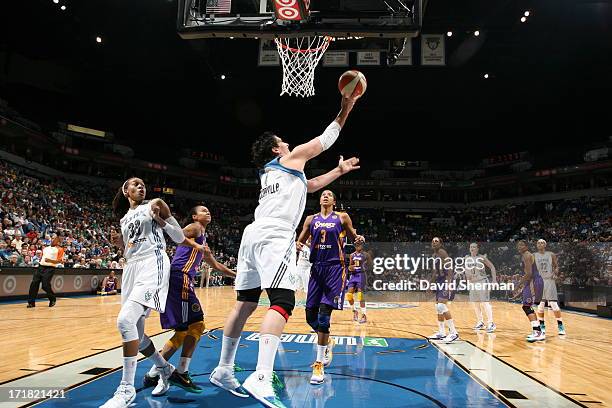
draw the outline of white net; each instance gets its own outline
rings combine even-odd
[[[330,44],[332,38],[328,36],[316,36],[312,37],[306,36],[307,37],[287,38],[281,38],[275,39],[277,49],[281,59],[283,68],[283,77],[281,95],[286,94],[293,96],[309,97],[315,95],[314,82],[314,76],[315,68]]]

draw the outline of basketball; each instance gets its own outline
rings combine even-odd
[[[365,93],[367,86],[367,81],[364,75],[360,71],[354,70],[350,70],[345,72],[340,76],[338,85],[340,93],[344,96],[349,97],[361,97]]]

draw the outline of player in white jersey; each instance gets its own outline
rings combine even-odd
[[[310,261],[310,237],[303,246],[300,248],[298,248],[297,265],[298,283],[295,290],[302,290],[306,295],[308,290],[308,286],[312,264]]]
[[[544,282],[543,295],[537,311],[538,316],[542,333],[545,333],[545,321],[544,314],[546,300],[552,310],[557,321],[558,331],[559,335],[565,335],[566,333],[562,319],[560,308],[558,305],[558,298],[555,278],[558,274],[559,270],[558,266],[557,257],[553,252],[546,251],[547,243],[544,239],[538,239],[537,246],[538,251],[534,254],[535,262],[537,268]]]
[[[144,322],[151,309],[161,312],[165,310],[170,268],[170,263],[166,253],[166,246],[164,232],[176,243],[189,245],[203,252],[205,248],[192,240],[186,239],[179,224],[172,216],[168,206],[163,200],[157,199],[145,201],[146,189],[143,181],[138,178],[130,178],[122,185],[113,201],[114,215],[120,215],[123,211],[127,211],[120,222],[121,232],[111,231],[111,240],[113,244],[125,249],[123,253],[127,261],[122,274],[122,291],[121,296],[122,306],[117,318],[117,326],[123,339],[123,374],[121,382],[113,397],[104,404],[103,408],[126,408],[134,401],[136,394],[134,383],[138,352],[151,359],[160,372],[160,380],[151,395],[160,396],[166,393],[169,387],[168,380],[175,368],[164,359],[144,332]]]
[[[211,383],[241,397],[253,396],[266,407],[284,407],[273,385],[273,366],[282,331],[295,305],[296,263],[295,230],[302,217],[306,202],[306,194],[318,191],[345,173],[359,168],[357,157],[345,160],[341,156],[338,166],[326,174],[307,180],[303,172],[306,162],[329,148],[336,140],[355,102],[354,98],[343,98],[340,113],[321,135],[304,144],[296,146],[291,152],[288,144],[271,132],[266,132],[255,141],[252,147],[253,162],[260,169],[261,189],[254,222],[245,228],[239,250],[236,281],[237,299],[236,305],[226,321],[219,364],[211,374],[210,379]],[[266,289],[271,306],[265,315],[261,327],[257,368],[245,381],[242,388],[233,373],[235,355],[244,325],[257,306],[261,292]]]
[[[479,285],[488,284],[489,280],[485,268],[489,268],[491,272],[491,282],[496,283],[496,268],[488,258],[484,255],[479,255],[479,245],[476,243],[470,243],[470,254],[464,258],[465,274],[467,281],[472,284]],[[490,333],[494,332],[496,328],[493,319],[492,307],[490,303],[490,293],[489,289],[469,289],[469,299],[473,306],[477,317],[477,323],[474,327],[474,330],[481,330],[485,328],[482,309],[484,309],[487,319],[486,331]]]

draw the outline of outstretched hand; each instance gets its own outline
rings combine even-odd
[[[345,174],[351,171],[356,170],[360,168],[359,163],[359,159],[355,157],[350,158],[346,160],[343,159],[343,156],[340,156],[338,167],[341,171],[342,174]]]
[[[342,96],[341,105],[342,110],[349,111],[353,108],[355,103],[359,97],[352,97]]]

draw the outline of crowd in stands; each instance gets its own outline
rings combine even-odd
[[[554,249],[560,253],[561,279],[564,283],[611,284],[612,247],[611,204],[608,198],[585,198],[544,203],[528,203],[464,209],[444,209],[429,213],[386,211],[382,209],[368,209],[346,208],[357,230],[371,242],[428,242],[436,235],[448,243],[489,242],[504,242],[508,245],[493,246],[484,250],[493,260],[499,259],[499,281],[514,279],[517,272],[515,242],[520,239],[529,240],[534,251],[536,239],[543,238],[552,243],[563,242],[564,246]],[[43,176],[7,163],[0,163],[0,266],[37,266],[40,261],[43,246],[48,245],[54,233],[62,236],[65,253],[63,267],[82,268],[121,269],[125,263],[121,248],[114,247],[109,241],[110,227],[118,222],[112,214],[110,204],[115,191],[106,185],[94,185]],[[255,204],[255,199],[252,205],[246,206],[222,202],[206,202],[213,219],[207,230],[207,242],[217,260],[234,269],[243,228],[250,220]],[[192,202],[178,198],[172,204],[176,219],[188,221],[185,216]],[[586,257],[596,266],[584,276],[578,272]],[[169,242],[168,249],[170,257],[176,248]],[[467,254],[467,248],[457,248],[456,252],[463,251]],[[318,211],[313,208],[306,212]]]

